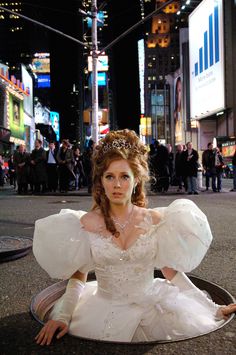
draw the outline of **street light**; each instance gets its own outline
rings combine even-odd
[[[98,143],[98,133],[99,129],[98,120],[98,93],[97,70],[97,63],[99,54],[104,52],[111,47],[120,40],[139,26],[142,25],[153,16],[174,1],[170,0],[164,3],[139,21],[128,29],[107,45],[100,51],[98,51],[97,38],[97,22],[102,22],[98,17],[97,4],[97,0],[92,0],[91,7],[91,12],[86,12],[80,9],[79,8],[79,13],[84,16],[92,18],[92,68],[92,137],[95,143]],[[0,6],[0,9],[15,15],[38,25],[65,37],[81,45],[86,48],[89,46],[87,44],[52,27],[44,24],[31,18],[14,11],[8,9],[4,7]]]

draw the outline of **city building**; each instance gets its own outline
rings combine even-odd
[[[160,13],[154,15],[147,31],[143,36],[144,42],[145,61],[143,104],[144,108],[141,114],[141,121],[150,124],[151,118],[151,128],[143,131],[148,134],[145,139],[148,143],[154,138],[166,143],[170,143],[174,146],[180,143],[184,144],[188,141],[192,141],[195,147],[200,153],[207,147],[207,143],[214,140],[215,144],[223,147],[225,157],[227,161],[227,148],[232,152],[235,146],[236,126],[236,109],[235,80],[236,70],[233,64],[236,52],[235,29],[235,22],[236,6],[235,1],[210,0],[194,1],[173,1],[167,8],[163,7]],[[142,1],[145,14],[145,6],[147,6],[150,13],[150,6],[155,4],[156,8],[163,5],[167,2],[163,0],[154,2]]]

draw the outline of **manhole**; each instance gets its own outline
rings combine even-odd
[[[30,310],[33,317],[37,321],[43,325],[47,320],[51,310],[56,301],[62,296],[65,291],[66,286],[68,281],[64,280],[56,283],[43,290],[38,294],[34,296],[31,302],[30,306]],[[226,290],[216,284],[197,277],[190,274],[189,277],[194,284],[199,288],[204,291],[208,293],[214,302],[220,305],[227,305],[231,303],[235,303],[234,297]],[[204,335],[221,328],[230,322],[234,318],[235,314],[232,314],[226,321],[217,328],[211,331],[204,333],[200,334],[196,337]],[[139,342],[137,343],[133,342],[128,344],[139,344],[162,343],[168,343],[173,341],[167,340],[162,341],[144,342]],[[88,283],[95,279],[95,275],[92,271],[88,276]],[[159,270],[155,270],[155,277],[163,278],[163,276]],[[180,341],[190,339],[190,337],[184,337],[176,341]],[[78,336],[77,338],[83,338]]]
[[[29,253],[29,252],[32,248],[32,239],[28,237],[24,237],[20,236],[19,237],[13,236],[0,236],[0,262],[3,262],[17,259],[18,258],[22,257]]]

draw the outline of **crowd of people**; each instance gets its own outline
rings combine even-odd
[[[90,180],[91,170],[90,158],[93,147],[93,141],[90,139],[88,146],[82,155],[79,146],[72,146],[68,140],[64,139],[59,149],[52,140],[49,144],[49,149],[45,150],[42,145],[42,141],[38,138],[35,142],[35,147],[31,153],[26,152],[25,146],[21,143],[10,157],[8,161],[8,169],[7,173],[10,185],[17,190],[17,194],[29,194],[27,193],[39,194],[47,192],[66,192],[70,190],[78,190],[83,186],[87,186],[89,192],[91,189],[91,184]],[[0,179],[3,187],[4,181],[4,159],[0,156],[1,175]]]
[[[212,192],[221,192],[222,188],[222,177],[225,170],[228,166],[225,163],[219,147],[213,148],[213,143],[209,142],[206,149],[202,155],[202,161],[200,161],[199,154],[193,147],[192,142],[187,142],[187,145],[177,144],[175,156],[172,151],[172,147],[169,143],[165,146],[154,140],[154,143],[150,145],[149,156],[149,167],[152,176],[151,189],[154,192],[167,192],[170,185],[177,187],[177,192],[186,192],[189,194],[199,194],[198,177],[198,173],[202,173],[205,178],[205,191],[208,191],[210,186],[210,178],[211,180]],[[232,191],[236,191],[236,151],[235,153],[232,162],[234,169],[234,181]]]
[[[37,139],[35,142],[35,147],[31,153],[26,152],[24,145],[19,145],[14,154],[11,155],[7,163],[8,167],[7,175],[11,186],[17,189],[18,194],[29,194],[27,193],[39,194],[47,192],[66,192],[70,190],[78,190],[82,187],[86,187],[90,194],[92,190],[92,184],[91,175],[92,169],[91,162],[91,158],[94,146],[94,141],[90,139],[86,148],[82,154],[79,145],[72,146],[67,139],[62,140],[61,146],[58,148],[54,141],[50,141],[48,151],[43,148],[41,140]],[[228,165],[225,163],[219,148],[214,148],[212,142],[208,143],[207,148],[202,155],[201,161],[198,153],[193,147],[192,142],[188,142],[186,145],[178,144],[174,154],[171,144],[163,145],[156,140],[149,147],[149,169],[151,177],[151,182],[150,187],[152,192],[167,192],[170,186],[175,186],[178,192],[199,195],[200,187],[198,181],[198,172],[205,177],[205,191],[210,190],[210,180],[212,192],[221,192],[222,188],[222,176],[227,174]],[[236,151],[232,159],[233,173],[233,187],[230,191],[236,191]],[[0,186],[4,185],[4,159],[0,154]]]

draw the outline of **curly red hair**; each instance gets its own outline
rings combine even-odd
[[[119,234],[110,215],[110,204],[108,198],[106,197],[102,183],[102,176],[109,166],[113,161],[123,159],[127,160],[137,182],[135,191],[132,195],[131,200],[133,204],[144,208],[146,205],[145,183],[149,180],[149,176],[147,158],[147,150],[145,146],[134,131],[126,129],[123,130],[112,131],[107,134],[99,143],[94,150],[92,158],[93,172],[93,185],[92,192],[94,200],[94,205],[92,210],[99,208],[101,211],[105,221],[106,228],[114,235],[118,236]]]

